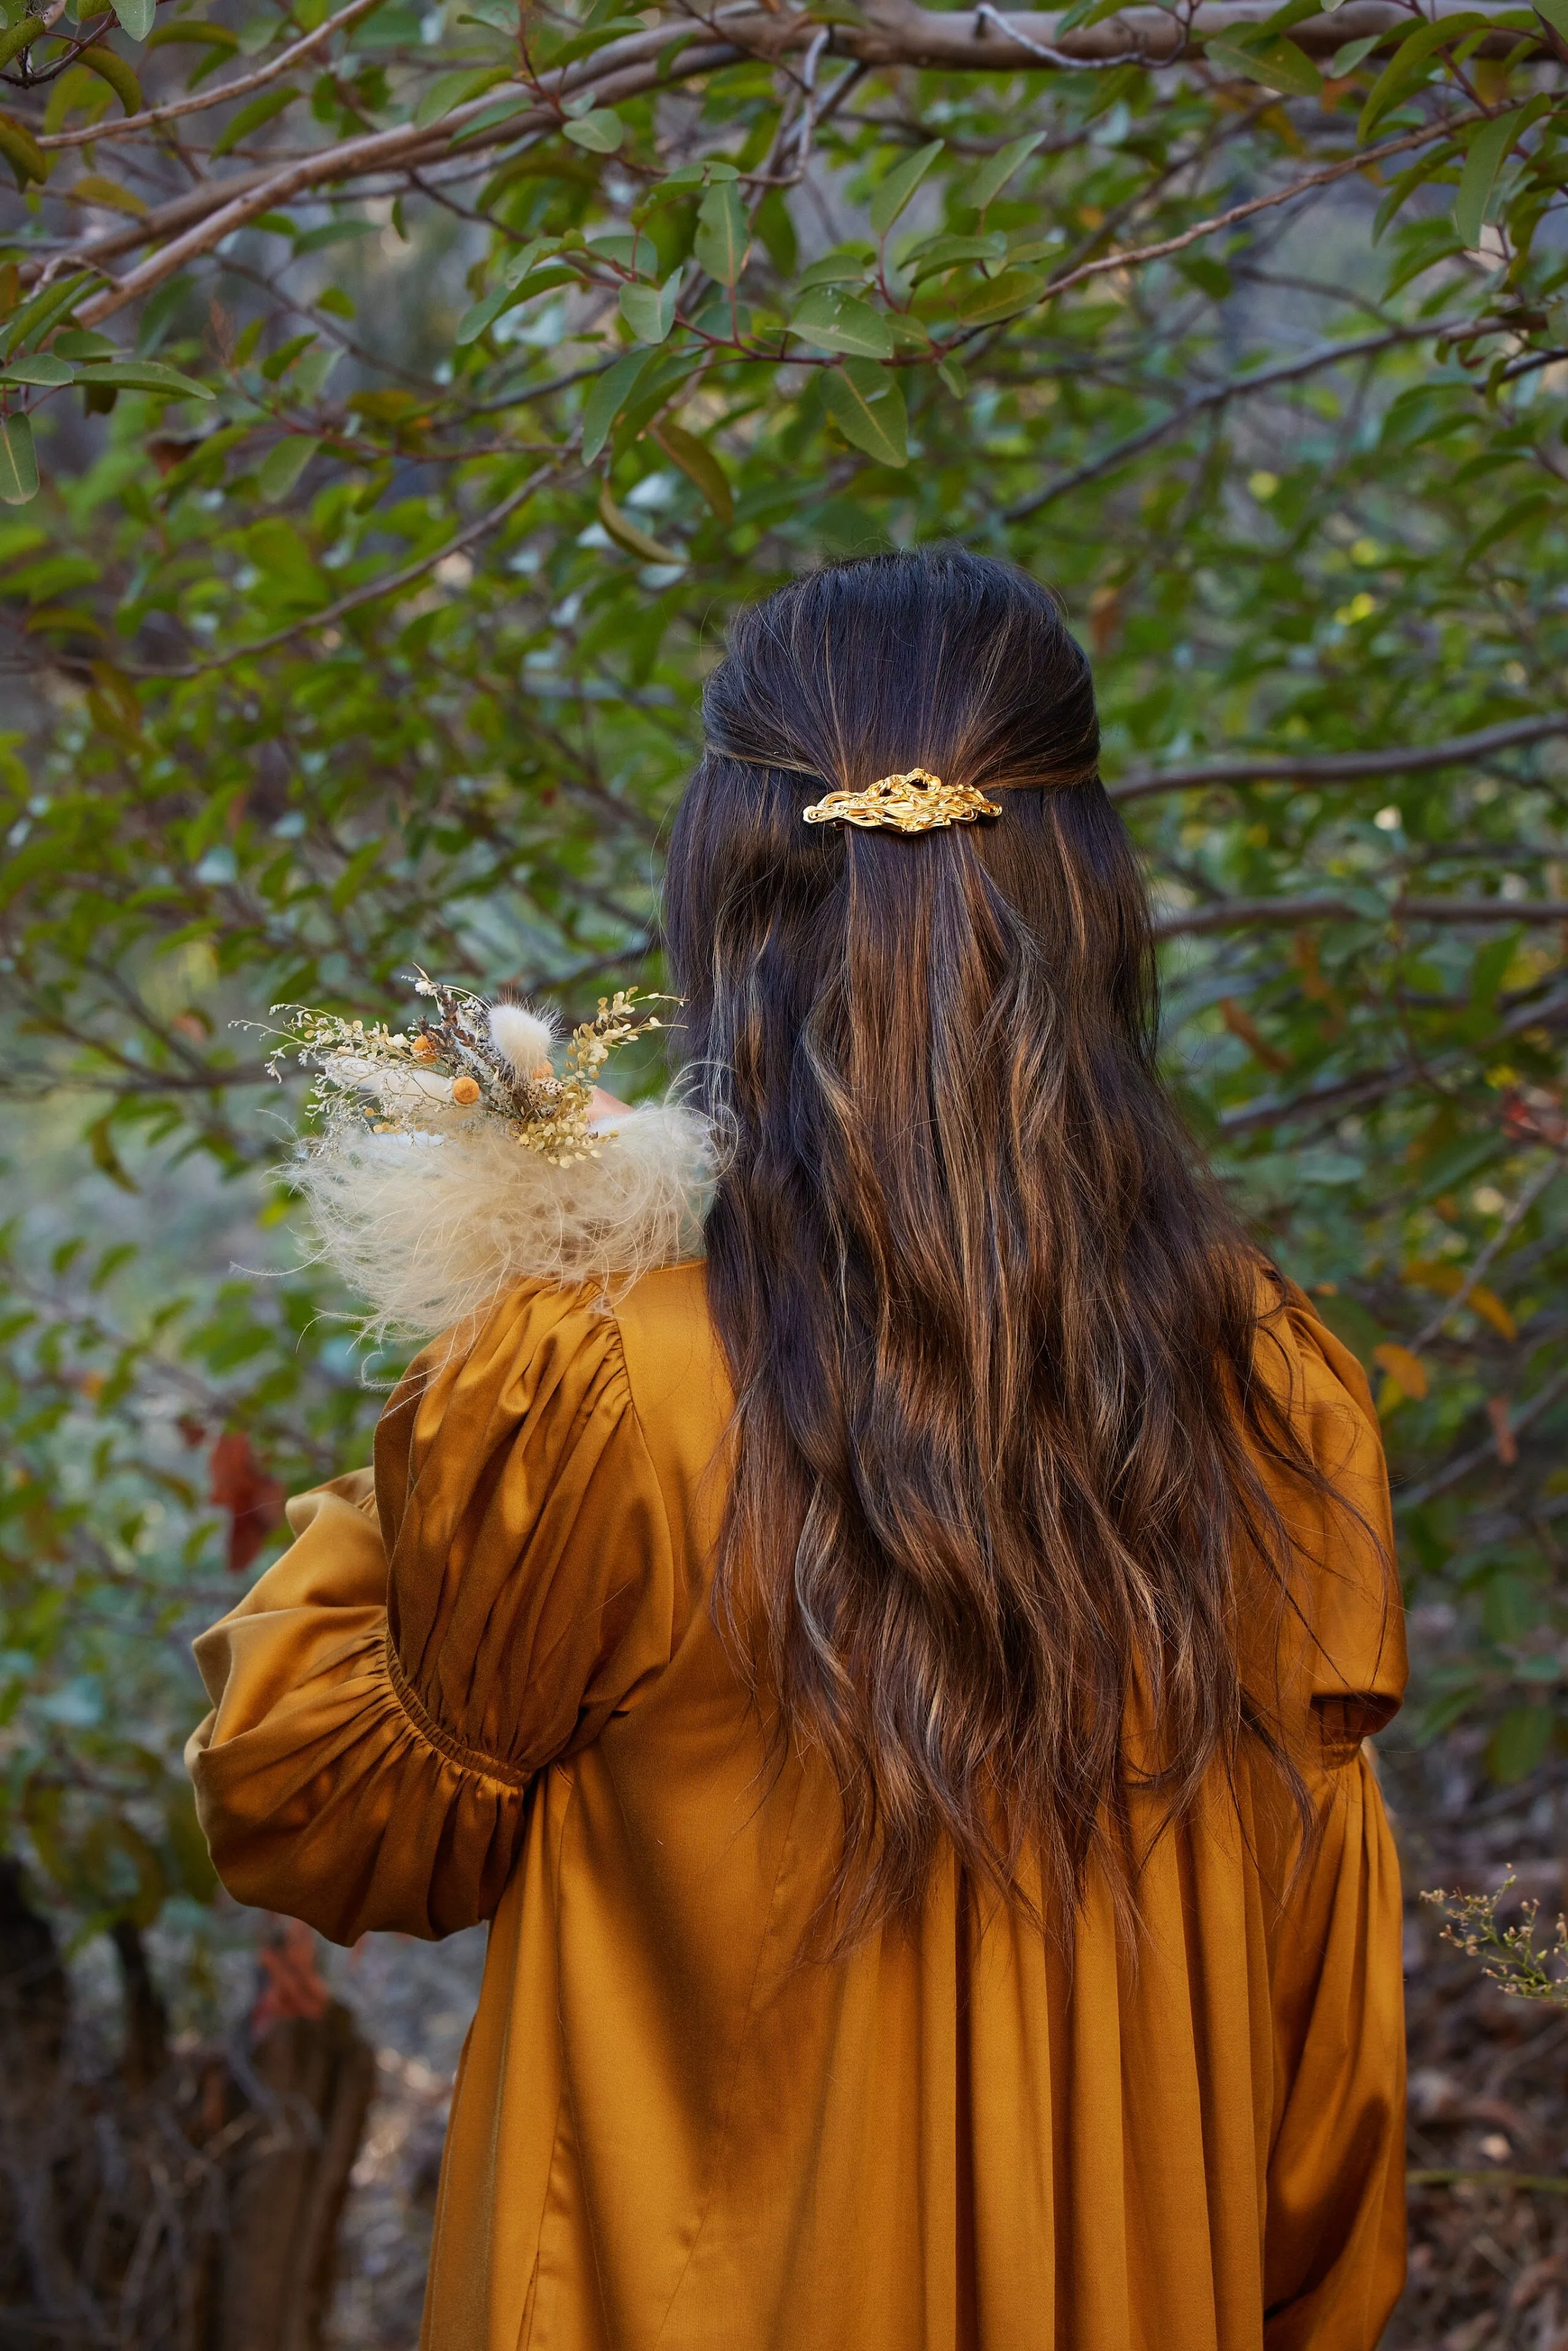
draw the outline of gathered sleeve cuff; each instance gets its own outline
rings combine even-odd
[[[367,1471],[292,1501],[287,1510],[296,1542],[231,1614],[197,1640],[194,1649],[213,1707],[185,1750],[200,1817],[220,1877],[238,1901],[301,1917],[334,1941],[350,1943],[373,1927],[438,1938],[490,1914],[503,1891],[520,1837],[525,1775],[470,1750],[431,1720],[413,1694],[388,1638],[386,1561]]]
[[[378,1428],[375,1470],[340,1479],[288,1505],[295,1544],[195,1648],[213,1708],[186,1748],[200,1817],[219,1876],[238,1900],[298,1916],[340,1943],[376,1928],[436,1938],[494,1914],[522,1844],[529,1787],[539,1771],[587,1742],[671,1653],[674,1569],[658,1489],[630,1400],[617,1324],[594,1300],[537,1288],[504,1299],[465,1346],[440,1342],[412,1367]]]

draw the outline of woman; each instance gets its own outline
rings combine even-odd
[[[936,2345],[1000,2351],[1372,2351],[1403,2277],[1402,2029],[1397,1871],[1364,1737],[1396,1709],[1404,1672],[1382,1450],[1360,1369],[1227,1219],[1158,1085],[1150,920],[1133,852],[1100,782],[1088,668],[1047,593],[1001,564],[941,551],[852,562],[798,581],[740,621],[706,695],[707,745],[673,836],[665,919],[695,1096],[722,1145],[705,1255],[620,1284],[525,1282],[415,1366],[380,1425],[374,1466],[293,1506],[297,1544],[198,1648],[214,1708],[191,1747],[203,1821],[227,1886],[346,1942],[374,1927],[433,1937],[490,1919],[487,1970],[452,2113],[426,2313],[432,2351],[919,2351]]]

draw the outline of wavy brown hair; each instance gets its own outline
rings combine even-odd
[[[675,983],[685,997],[690,1081],[727,1141],[707,1234],[709,1299],[736,1385],[738,1444],[715,1601],[783,1736],[821,1750],[841,1790],[845,1837],[834,1893],[835,1940],[917,1905],[944,1837],[981,1881],[1017,1900],[1025,1850],[1039,1851],[1048,1913],[1069,1917],[1096,1852],[1128,1896],[1132,1786],[1151,1777],[1174,1818],[1255,1719],[1238,1664],[1236,1564],[1243,1550],[1271,1562],[1282,1593],[1286,1551],[1247,1441],[1285,1458],[1300,1452],[1252,1375],[1265,1270],[1200,1169],[1156,1073],[1156,977],[1146,896],[1133,848],[1097,777],[1098,729],[1090,670],[1050,593],[1010,567],[949,549],[860,559],[802,578],[737,620],[704,697],[707,747],[675,821],[665,923]],[[998,820],[912,838],[802,822],[809,801],[916,765],[1003,798]],[[1129,1702],[1136,1687],[1155,1731],[1156,1766],[1129,1751]]]

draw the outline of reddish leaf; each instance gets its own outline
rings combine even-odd
[[[1510,1424],[1511,1405],[1508,1396],[1494,1396],[1487,1400],[1486,1411],[1492,1428],[1495,1448],[1500,1461],[1505,1466],[1512,1466],[1519,1459],[1519,1445]]]
[[[218,1437],[212,1453],[211,1499],[232,1517],[226,1561],[230,1573],[242,1573],[254,1560],[282,1517],[286,1490],[279,1481],[266,1475],[255,1457],[248,1433],[229,1431]]]
[[[259,2040],[277,2022],[292,2019],[319,2019],[330,2004],[330,1991],[318,1967],[315,1933],[301,1921],[283,1919],[258,1952],[263,1981],[249,2019],[253,2037]]]
[[[1543,1142],[1559,1148],[1568,1138],[1568,1123],[1555,1092],[1540,1086],[1511,1091],[1502,1101],[1502,1130],[1511,1142],[1522,1143]]]

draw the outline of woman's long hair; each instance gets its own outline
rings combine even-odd
[[[944,1835],[979,1881],[1017,1900],[1025,1851],[1039,1853],[1047,1912],[1069,1919],[1096,1853],[1128,1896],[1132,1786],[1152,1777],[1170,1818],[1189,1805],[1215,1758],[1231,1761],[1249,1712],[1238,1664],[1235,1569],[1242,1549],[1282,1561],[1278,1528],[1245,1439],[1291,1448],[1251,1374],[1263,1270],[1200,1170],[1156,1074],[1156,976],[1145,893],[1131,844],[1097,777],[1098,728],[1089,667],[1048,592],[1007,565],[948,549],[862,559],[806,576],[738,618],[704,696],[707,747],[675,821],[665,923],[696,1097],[717,1122],[727,1154],[707,1228],[709,1300],[736,1385],[738,1445],[715,1598],[782,1737],[822,1750],[841,1794],[844,1844],[832,1899],[835,1942],[918,1904]],[[810,801],[918,765],[1000,799],[999,818],[916,837],[802,822]],[[1127,1724],[1134,1700],[1158,1753],[1135,1759]]]

